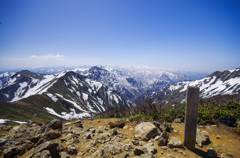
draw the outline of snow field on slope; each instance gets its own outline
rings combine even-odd
[[[46,109],[48,113],[49,113],[58,117],[62,118],[66,120],[79,119],[83,118],[84,117],[90,117],[91,115],[89,113],[85,112],[77,114],[74,108],[73,110],[71,107],[70,111],[71,111],[70,113],[64,112],[63,112],[60,114],[56,113],[53,109],[48,107],[44,107],[44,109]]]

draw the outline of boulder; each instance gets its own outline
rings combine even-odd
[[[181,147],[183,146],[181,141],[179,140],[175,137],[171,137],[171,138],[168,143],[168,147],[172,148],[176,148]]]
[[[199,131],[197,131],[196,136],[196,142],[198,146],[202,147],[204,145],[208,145],[206,144],[210,143],[210,141],[209,136],[205,133],[203,133]]]
[[[156,126],[150,122],[143,122],[139,124],[135,127],[134,135],[136,139],[138,139],[142,140],[147,141],[152,138],[154,138],[158,135],[158,131]]]
[[[117,120],[119,121],[109,122],[109,127],[112,128],[119,127],[117,128],[122,128],[126,125],[125,124],[122,120]]]
[[[161,146],[166,146],[168,141],[169,136],[167,132],[165,131],[163,132],[162,132],[158,141],[158,145]]]
[[[62,121],[58,119],[53,119],[55,120],[51,120],[47,125],[47,129],[51,128],[52,129],[61,129],[62,127]]]
[[[52,154],[50,155],[54,155],[57,156],[58,154],[57,149],[59,145],[59,144],[54,142],[48,141],[44,143],[43,143],[40,145],[32,149],[27,153],[26,152],[26,157],[33,157],[37,154],[43,152],[41,151],[47,150]]]

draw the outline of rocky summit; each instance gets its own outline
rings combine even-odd
[[[213,126],[204,126],[198,127],[196,143],[196,151],[191,151],[184,147],[182,142],[183,138],[183,133],[184,123],[173,123],[166,128],[159,128],[167,125],[166,123],[154,122],[132,122],[127,119],[90,119],[74,120],[66,122],[56,119],[55,119],[46,124],[42,124],[35,122],[14,126],[0,125],[0,157],[7,158],[11,157],[42,158],[78,158],[85,157],[89,158],[112,157],[116,158],[139,157],[149,158],[160,157],[239,157],[240,144],[239,136],[224,128]]]

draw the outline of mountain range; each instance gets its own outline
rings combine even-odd
[[[131,106],[145,98],[150,97],[166,103],[170,103],[174,101],[184,101],[186,86],[195,86],[200,87],[201,97],[211,97],[216,95],[233,94],[238,94],[240,89],[240,69],[230,70],[222,72],[216,72],[205,77],[205,74],[186,72],[176,72],[163,70],[158,68],[148,67],[127,67],[81,66],[83,67],[61,68],[54,70],[53,68],[47,69],[37,69],[32,72],[27,70],[16,72],[7,72],[0,75],[0,105],[2,117],[8,118],[24,120],[20,118],[16,118],[12,115],[5,111],[18,111],[21,116],[21,106],[27,114],[24,119],[32,119],[32,116],[36,116],[40,119],[51,117],[59,117],[65,119],[72,119],[96,115],[94,114],[113,108],[111,107]],[[36,108],[37,111],[31,110]],[[51,116],[45,117],[50,114]]]

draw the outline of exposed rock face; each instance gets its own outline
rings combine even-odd
[[[196,142],[198,146],[202,147],[204,145],[208,144],[210,141],[209,136],[205,133],[203,133],[199,131],[197,131],[196,138]]]
[[[150,122],[145,122],[138,124],[135,128],[134,135],[136,139],[138,139],[142,140],[147,141],[152,138],[153,138],[158,135],[158,131],[156,126]]]

